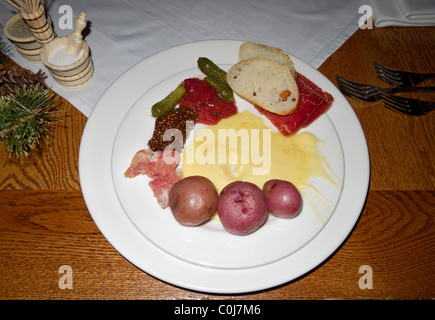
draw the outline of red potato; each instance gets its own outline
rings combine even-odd
[[[212,216],[216,213],[218,201],[218,193],[213,183],[207,178],[200,176],[190,176],[183,179],[174,184],[169,193],[169,206],[174,217],[181,225],[188,226],[197,226],[202,224],[211,219]]]
[[[263,192],[265,196],[268,207],[269,212],[274,215],[281,218],[293,218],[299,215],[301,211],[302,207],[302,198],[300,193],[296,187],[292,183],[288,181],[276,179],[273,179],[266,182],[263,187]]]
[[[218,214],[222,224],[227,232],[237,235],[246,235],[252,233],[261,227],[265,222],[267,218],[267,204],[262,190],[255,184],[248,182],[237,181],[227,185],[220,193],[218,203]]]

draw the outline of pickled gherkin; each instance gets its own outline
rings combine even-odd
[[[182,99],[185,93],[185,88],[181,85],[180,85],[162,100],[154,104],[151,109],[152,116],[158,118],[162,116],[168,112],[176,106],[178,102]]]
[[[230,101],[234,100],[233,99],[233,92],[231,88],[228,84],[218,81],[215,79],[208,76],[204,78],[204,80],[211,84],[218,92],[220,96],[223,100]]]
[[[206,75],[218,81],[225,83],[227,83],[226,77],[227,73],[223,70],[221,69],[209,59],[204,57],[200,57],[198,60],[198,66],[201,71]]]
[[[209,59],[204,57],[200,57],[197,62],[200,70],[207,76],[205,79],[208,82],[218,91],[222,99],[229,101],[233,101],[233,92],[226,79],[227,73],[216,65],[216,64]]]

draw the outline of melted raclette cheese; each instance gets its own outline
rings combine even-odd
[[[322,179],[333,185],[337,184],[330,176],[330,167],[319,147],[321,142],[313,133],[303,132],[290,136],[285,136],[278,132],[274,132],[267,126],[262,118],[248,111],[244,111],[222,120],[217,124],[202,128],[196,131],[193,138],[188,141],[183,152],[182,173],[183,177],[199,175],[209,178],[215,185],[219,193],[228,184],[235,181],[248,181],[256,184],[262,189],[264,183],[270,179],[279,179],[291,181],[300,191],[310,187],[310,179],[314,177]]]

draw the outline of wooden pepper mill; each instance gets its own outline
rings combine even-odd
[[[37,41],[43,45],[51,42],[55,38],[55,34],[53,30],[51,20],[47,18],[44,6],[38,2],[38,5],[29,6],[29,10],[20,10],[19,13],[22,19],[26,22],[33,34]],[[32,1],[28,2],[32,4]]]

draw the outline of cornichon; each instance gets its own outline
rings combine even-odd
[[[162,100],[154,104],[151,109],[152,115],[154,117],[158,118],[162,116],[176,106],[178,102],[182,99],[185,93],[185,89],[184,87],[180,85]]]
[[[218,81],[215,79],[208,76],[204,78],[204,80],[211,84],[218,92],[222,99],[228,101],[232,101],[233,99],[233,92],[231,88],[228,84]]]
[[[225,83],[228,85],[226,78],[227,73],[223,70],[221,69],[209,59],[204,57],[200,57],[198,60],[198,66],[201,71],[206,75],[214,79],[223,83]]]
[[[207,76],[204,80],[210,83],[219,93],[222,99],[229,101],[233,101],[233,92],[226,79],[227,73],[219,67],[209,59],[204,57],[200,57],[197,62],[200,70]]]

